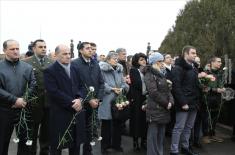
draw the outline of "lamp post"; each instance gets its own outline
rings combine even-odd
[[[73,39],[69,40],[71,41],[70,46],[71,58],[74,58],[74,48]]]
[[[79,57],[80,56],[79,51],[79,47],[82,42],[80,40],[78,44],[77,44],[78,56]]]
[[[146,54],[148,58],[149,54],[149,53],[151,50],[150,42],[148,42],[147,50],[147,54]]]

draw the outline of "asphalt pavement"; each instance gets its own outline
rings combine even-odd
[[[197,152],[201,154],[199,155],[235,155],[235,142],[232,142],[230,139],[232,132],[231,128],[227,126],[219,125],[217,128],[217,135],[223,138],[224,140],[224,142],[220,143],[214,142],[210,144],[204,144],[202,148],[199,149],[195,148],[193,149]],[[114,152],[116,151],[110,149],[109,151],[109,155],[146,155],[146,151],[144,150],[139,151],[141,152],[137,152],[133,151],[133,149],[132,138],[128,136],[122,136],[122,146],[124,150],[124,152],[122,153]],[[16,155],[17,148],[17,144],[15,144],[11,139],[11,142],[9,148],[9,155]],[[169,155],[170,146],[170,142],[171,138],[169,137],[168,136],[165,140],[165,150],[164,155]],[[96,155],[102,155],[100,149],[100,143],[98,142],[93,148],[93,154]],[[68,150],[64,149],[62,155],[68,155]],[[14,138],[14,134],[13,133],[12,139]]]

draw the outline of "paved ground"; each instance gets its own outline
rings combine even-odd
[[[235,155],[235,143],[230,140],[231,131],[229,128],[225,128],[220,126],[217,128],[217,132],[219,136],[224,138],[226,140],[222,143],[213,143],[205,145],[204,146],[202,149],[196,149],[194,150],[200,153],[200,155]],[[127,136],[123,136],[122,139],[122,145],[124,149],[124,153],[117,153],[111,150],[109,154],[112,155],[144,155],[147,153],[143,150],[142,150],[139,152],[134,152],[132,148],[132,140],[131,138]],[[9,150],[9,155],[16,155],[16,144],[15,144],[11,141],[10,147]],[[165,147],[165,151],[164,155],[169,155],[170,139],[171,138],[166,138]],[[98,143],[97,145],[93,147],[94,149],[94,155],[101,155],[100,150],[100,144]],[[63,155],[68,155],[68,154],[67,150],[64,150]]]

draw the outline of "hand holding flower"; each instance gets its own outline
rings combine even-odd
[[[122,92],[122,88],[112,88],[113,91],[118,95]]]
[[[12,107],[13,108],[24,108],[27,104],[24,100],[23,98],[17,98],[16,102],[15,103]]]
[[[99,103],[97,99],[93,99],[89,100],[89,103],[92,108],[97,108],[99,104]]]
[[[217,88],[217,92],[220,93],[226,92],[224,91],[227,89],[224,88]]]
[[[76,99],[71,102],[74,103],[72,106],[73,109],[78,112],[79,111],[83,108],[82,107],[81,100],[80,99]]]

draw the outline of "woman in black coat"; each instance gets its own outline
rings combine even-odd
[[[138,141],[140,137],[141,139],[141,147],[145,149],[146,149],[146,139],[147,129],[146,118],[146,114],[144,110],[142,110],[142,106],[143,106],[146,99],[146,92],[147,94],[146,87],[144,81],[144,76],[142,72],[142,67],[146,66],[147,58],[145,54],[141,53],[138,53],[133,56],[132,61],[132,67],[130,70],[130,79],[131,81],[129,95],[129,99],[131,103],[130,111],[130,134],[133,138],[133,142],[134,150],[140,150],[139,142]]]

